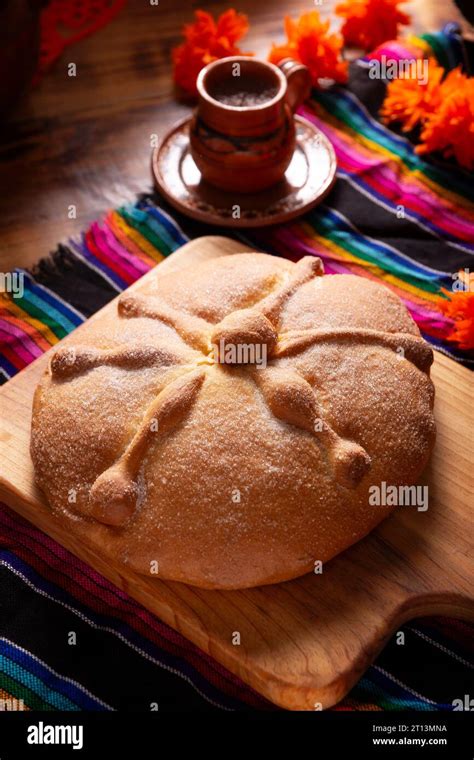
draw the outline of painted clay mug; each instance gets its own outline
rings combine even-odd
[[[190,142],[191,154],[204,179],[213,185],[227,191],[250,193],[265,189],[281,180],[292,158],[295,146],[294,110],[309,96],[311,85],[310,73],[307,67],[290,59],[284,59],[278,67],[270,63],[244,56],[234,56],[214,61],[201,71],[197,79],[198,105],[190,127]]]

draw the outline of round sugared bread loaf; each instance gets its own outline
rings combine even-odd
[[[329,560],[371,531],[394,507],[371,503],[371,486],[414,484],[427,462],[434,441],[433,386],[428,374],[433,355],[400,300],[384,287],[366,279],[346,275],[324,276],[320,259],[307,256],[296,263],[263,254],[247,253],[226,256],[151,278],[119,297],[116,308],[69,337],[55,352],[34,397],[31,449],[37,480],[54,511],[71,529],[113,562],[121,562],[141,573],[213,589],[248,587],[291,579],[314,569],[315,562]]]

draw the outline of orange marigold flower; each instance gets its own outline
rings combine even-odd
[[[439,108],[441,101],[441,90],[440,86],[445,70],[430,59],[427,80],[425,84],[419,82],[418,78],[408,77],[400,77],[390,82],[387,86],[387,92],[380,113],[385,123],[396,121],[401,123],[404,131],[410,131],[426,118],[427,114],[435,111]]]
[[[398,5],[407,0],[346,0],[336,6],[335,11],[340,17],[346,18],[341,31],[347,45],[351,45],[366,50],[373,50],[384,42],[397,38],[400,25],[410,24],[410,16],[400,10]]]
[[[469,290],[465,291],[450,292],[443,289],[443,293],[449,298],[440,302],[441,309],[445,315],[454,320],[452,333],[448,336],[448,340],[457,343],[459,348],[463,350],[474,350],[474,291]]]
[[[282,45],[272,45],[269,57],[270,62],[277,64],[286,57],[290,57],[304,64],[309,68],[314,86],[318,86],[320,79],[331,79],[340,83],[347,81],[347,63],[341,59],[341,53],[343,41],[339,34],[329,34],[330,21],[322,21],[317,10],[302,14],[296,22],[289,17],[285,17],[284,27],[288,42]]]
[[[469,170],[474,169],[474,78],[465,76],[459,68],[449,72],[443,80],[445,70],[430,60],[429,67],[429,75],[426,83],[422,83],[415,78],[401,77],[388,83],[386,96],[380,112],[383,120],[387,123],[395,121],[401,123],[404,131],[409,131],[421,124],[420,143],[416,148],[416,153],[423,154],[438,151],[448,158],[454,156],[458,163]]]
[[[248,20],[246,15],[237,13],[234,9],[230,9],[225,12],[215,21],[210,13],[200,10],[195,11],[196,22],[185,26],[183,30],[185,41],[173,49],[172,56],[174,67],[174,82],[189,94],[196,95],[196,79],[201,69],[209,63],[217,59],[234,55],[252,55],[248,53],[243,53],[236,44],[241,37],[248,31]]]
[[[421,134],[421,144],[415,149],[420,154],[430,152],[439,151],[446,157],[454,156],[459,164],[469,170],[474,169],[474,79],[466,76],[457,68],[449,73],[440,88],[441,97],[440,102],[435,110],[430,110],[427,114]]]

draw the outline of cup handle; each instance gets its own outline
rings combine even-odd
[[[312,85],[310,72],[307,66],[291,58],[284,58],[279,62],[278,66],[285,76],[287,80],[287,101],[289,106],[293,112],[309,97]]]

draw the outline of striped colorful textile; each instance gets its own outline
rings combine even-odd
[[[275,709],[231,674],[45,535],[0,504],[0,706],[12,704],[35,710],[149,710],[157,703],[160,710]],[[472,177],[452,164],[419,158],[407,139],[376,121],[385,83],[367,78],[367,58],[352,63],[349,87],[316,93],[300,111],[331,137],[338,156],[338,181],[325,203],[293,223],[239,234],[240,239],[256,248],[295,260],[306,254],[319,254],[329,275],[348,272],[384,282],[403,299],[427,340],[437,349],[470,366],[474,357],[448,340],[453,323],[441,312],[442,288],[450,290],[456,272],[469,268],[473,250],[474,207]],[[77,239],[62,245],[32,271],[15,270],[23,287],[22,295],[0,294],[0,377],[5,382],[169,254],[197,235],[221,232],[181,217],[152,192],[112,212]],[[458,621],[438,618],[415,622],[403,627],[405,642],[401,647],[395,637],[337,710],[451,710],[453,701],[473,692],[473,627]],[[462,52],[454,35],[444,34],[421,41],[452,67]],[[384,45],[385,54],[402,55],[407,46]]]
[[[149,710],[155,702],[161,710],[270,710],[275,708],[229,673],[221,666],[43,533],[0,504],[0,596],[2,607],[0,627],[0,710],[2,699],[23,700],[23,709],[44,710]],[[374,664],[336,710],[451,710],[453,700],[472,692],[472,626],[449,619],[426,619],[402,627],[406,642],[400,647],[394,637]]]

